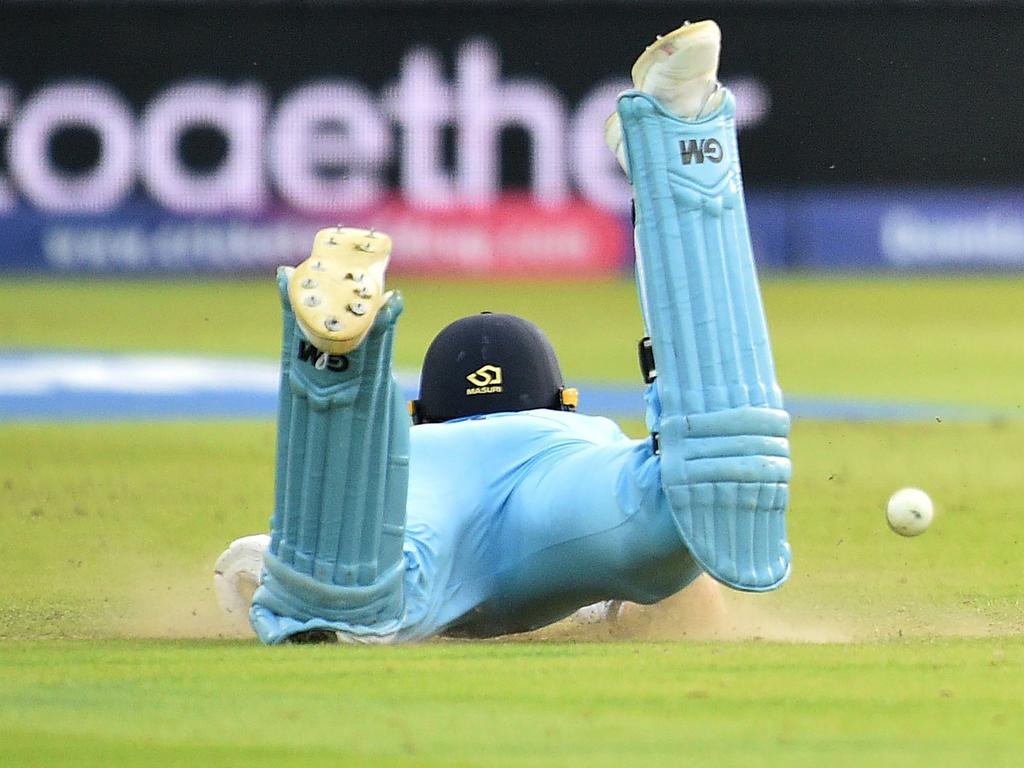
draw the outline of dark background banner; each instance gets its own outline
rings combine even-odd
[[[478,271],[534,271],[499,223],[550,220],[537,230],[597,254],[579,259],[580,272],[600,272],[628,258],[628,237],[608,232],[623,217],[629,194],[601,147],[600,127],[635,57],[658,31],[668,31],[685,18],[716,17],[725,34],[721,75],[740,98],[743,168],[754,207],[763,201],[769,217],[790,216],[795,206],[770,208],[788,194],[847,195],[874,191],[883,200],[932,201],[935,194],[997,195],[1021,185],[1024,157],[1019,136],[1024,119],[1024,10],[1019,4],[702,3],[364,3],[144,3],[15,3],[0,10],[0,220],[18,241],[0,248],[0,264],[10,267],[232,269],[263,265],[263,257],[216,262],[193,248],[197,225],[217,224],[208,252],[231,226],[269,226],[289,258],[311,223],[354,213],[448,239],[464,212],[508,252],[507,260],[473,262],[473,251],[458,257]],[[172,223],[178,257],[153,256],[147,246],[120,261],[102,256],[110,238],[96,236],[91,260],[68,245],[88,228],[87,237],[130,220],[143,240]],[[824,263],[798,242],[784,242],[761,260],[782,266]],[[428,269],[441,247],[424,245],[410,267]],[[559,211],[578,226],[570,232],[551,229]],[[341,114],[317,113],[317,103],[343,104]],[[881,253],[864,253],[863,264],[884,263]]]

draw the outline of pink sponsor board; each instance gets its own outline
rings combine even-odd
[[[577,198],[551,206],[540,205],[527,194],[505,194],[486,206],[450,206],[435,210],[412,207],[398,197],[386,203],[368,217],[381,229],[388,232],[394,240],[393,271],[433,275],[456,274],[463,276],[580,277],[604,275],[620,269],[629,255],[628,232],[619,216]]]

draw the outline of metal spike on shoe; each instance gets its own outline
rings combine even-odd
[[[390,237],[380,231],[336,226],[321,230],[316,236],[310,257],[296,267],[289,279],[289,299],[299,327],[308,340],[321,352],[329,354],[344,354],[358,347],[366,337],[376,316],[391,294],[384,291],[384,276],[390,257],[392,244]]]

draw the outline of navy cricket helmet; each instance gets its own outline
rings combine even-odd
[[[410,410],[415,424],[440,422],[475,415],[536,409],[575,410],[578,399],[577,390],[565,387],[559,364],[552,345],[542,330],[532,323],[514,315],[485,312],[454,321],[443,329],[430,344],[422,366],[419,399],[410,403]]]

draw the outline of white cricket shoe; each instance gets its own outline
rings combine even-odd
[[[574,624],[587,625],[617,621],[624,614],[625,602],[618,600],[607,600],[582,607],[572,614],[569,618]]]
[[[249,622],[249,611],[254,593],[259,585],[264,559],[264,553],[270,544],[270,535],[258,534],[242,537],[232,542],[229,546],[218,558],[214,567],[214,584],[216,597],[219,605],[232,627],[241,632],[252,632]]]
[[[664,108],[681,118],[693,120],[711,113],[721,105],[724,93],[717,77],[721,43],[721,31],[714,21],[706,20],[694,23],[688,23],[652,42],[634,63],[631,73],[634,87],[655,97]],[[605,141],[626,170],[620,120],[617,113],[613,113],[605,123]]]

